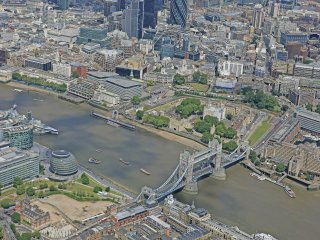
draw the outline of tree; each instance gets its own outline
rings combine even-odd
[[[38,198],[44,198],[44,192],[42,191],[41,190],[38,194]]]
[[[305,106],[305,107],[308,111],[312,111],[313,107],[313,105],[309,103],[308,102]]]
[[[21,234],[20,240],[31,240],[32,236],[33,235],[29,232],[25,232]]]
[[[177,85],[181,85],[185,83],[185,79],[182,75],[178,74],[175,74],[173,81],[173,83]]]
[[[26,194],[29,196],[34,196],[35,192],[35,191],[32,187],[28,187],[26,190]]]
[[[89,185],[90,182],[88,177],[84,172],[81,176],[81,180],[82,184],[87,185]]]
[[[40,239],[41,235],[39,231],[35,230],[37,231],[32,232],[32,236],[33,238]]]
[[[134,105],[139,105],[141,103],[141,99],[137,96],[135,96],[131,99],[131,103]]]
[[[110,187],[108,187],[110,186],[106,187],[105,191],[108,192],[110,192]]]
[[[209,123],[203,120],[199,120],[201,121],[197,121],[194,125],[195,132],[196,131],[200,133],[210,132],[212,125]]]
[[[16,190],[16,193],[17,195],[21,195],[25,193],[25,189],[24,186],[18,186]]]
[[[281,110],[281,111],[286,112],[289,108],[290,107],[286,105],[282,105]]]
[[[286,170],[286,166],[282,163],[278,163],[276,167],[276,171],[280,173],[285,171]]]
[[[316,112],[320,114],[320,105],[319,103],[316,107],[315,113]]]
[[[208,132],[204,132],[201,138],[201,141],[204,143],[208,143],[213,139],[213,135]]]
[[[238,146],[236,142],[232,140],[231,141],[225,142],[222,143],[222,149],[226,151],[231,152],[235,150]]]
[[[233,116],[232,114],[228,113],[227,115],[226,113],[226,117],[228,120],[232,120]]]
[[[203,120],[206,122],[211,124],[211,126],[216,125],[219,123],[219,119],[217,117],[206,115]]]
[[[237,135],[237,131],[234,129],[230,127],[226,129],[223,136],[226,138],[231,139],[232,139]]]
[[[14,206],[14,203],[9,199],[3,199],[1,202],[1,207],[5,209],[7,209],[11,207],[12,206]]]
[[[215,134],[221,137],[223,137],[225,134],[226,128],[223,122],[221,122],[216,126],[215,133]]]
[[[13,223],[20,223],[21,221],[21,217],[19,213],[15,212],[11,215],[11,219]]]
[[[95,186],[93,190],[93,192],[97,193],[102,191],[102,188],[99,186]]]
[[[196,71],[193,75],[193,82],[196,82],[202,84],[206,84],[208,83],[207,78],[207,74],[204,74],[199,71]]]
[[[40,184],[39,188],[41,189],[45,189],[48,188],[48,184],[46,183],[42,183],[44,184]]]
[[[251,150],[250,151],[249,158],[253,164],[254,163],[255,163],[257,159],[257,155],[255,151]]]
[[[144,115],[144,111],[138,110],[136,113],[136,115],[137,119],[142,120],[142,119]]]
[[[11,222],[10,227],[13,233],[16,233],[16,226],[13,222],[12,224]]]
[[[72,73],[71,77],[74,78],[79,78],[80,76],[81,75],[77,72],[76,71],[72,72]]]
[[[186,118],[194,114],[202,114],[203,110],[203,107],[200,100],[195,98],[187,98],[182,101],[181,104],[177,106],[176,110],[177,114],[178,112],[182,118]]]
[[[23,182],[21,178],[19,177],[15,177],[13,181],[13,186],[16,188],[21,185],[23,184]]]
[[[45,169],[45,167],[43,165],[39,164],[39,171],[41,175],[44,175]]]
[[[52,184],[49,188],[49,192],[50,190],[52,192],[57,190],[57,188],[53,185]]]
[[[4,239],[3,228],[4,227],[0,227],[0,240]]]

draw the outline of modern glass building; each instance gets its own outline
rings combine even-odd
[[[30,58],[26,59],[24,63],[26,68],[27,67],[34,68],[46,71],[48,71],[52,70],[52,65],[51,61],[47,59],[43,59],[39,58],[29,57]]]
[[[144,9],[144,1],[142,0],[132,0],[132,1],[129,6],[125,9],[124,14],[123,22],[122,23],[123,31],[126,32],[129,38],[135,37],[136,38],[141,38],[142,36],[143,29]]]
[[[170,23],[172,24],[179,25],[184,28],[186,26],[188,14],[188,0],[171,0],[170,7]]]
[[[14,183],[13,182],[14,178],[19,177],[23,180],[26,179],[31,179],[35,177],[39,176],[39,154],[31,151],[17,151],[13,148],[7,148],[5,149],[0,149],[0,181],[3,186],[8,186]]]
[[[78,166],[77,162],[75,158],[70,152],[63,150],[54,150],[56,151],[52,151],[51,155],[50,164],[50,171],[58,175],[65,176],[71,175],[76,173],[78,170]]]
[[[21,150],[27,150],[32,148],[33,144],[33,126],[29,125],[30,126],[17,126],[4,129],[4,139],[10,142],[10,147],[15,147]]]
[[[80,44],[84,44],[92,42],[92,43],[96,43],[100,44],[101,47],[111,47],[111,43],[112,41],[111,37],[108,36],[108,30],[103,28],[89,28],[83,27],[85,28],[80,28],[79,35],[77,38],[77,43]]]
[[[145,0],[144,3],[144,12],[143,27],[146,28],[155,28],[157,24],[157,15],[156,4],[156,0]]]

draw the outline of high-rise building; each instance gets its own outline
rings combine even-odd
[[[123,27],[122,31],[126,32],[129,38],[135,37],[136,38],[141,38],[142,36],[143,29],[144,9],[144,1],[142,0],[132,0],[128,7],[124,10],[122,27]]]
[[[24,126],[16,126],[5,129],[4,129],[3,133],[4,139],[10,142],[10,147],[15,147],[21,150],[27,150],[32,148],[33,144],[33,126],[31,125],[26,125]]]
[[[110,16],[111,14],[119,9],[118,6],[118,1],[116,0],[105,0],[104,3],[104,16]]]
[[[126,4],[126,0],[118,0],[118,10],[121,11],[125,9]]]
[[[252,20],[252,26],[256,29],[260,29],[262,25],[264,16],[263,7],[261,4],[257,4],[254,6],[254,10]]]
[[[70,4],[69,0],[58,0],[58,5],[61,10],[67,10],[69,8],[69,4]]]
[[[146,28],[155,28],[157,24],[157,15],[156,4],[156,0],[145,0],[144,3],[144,12],[143,27]]]
[[[171,0],[170,9],[170,23],[172,24],[179,25],[184,28],[186,26],[188,14],[188,0]]]
[[[276,2],[273,2],[271,8],[271,15],[272,17],[277,18],[280,12],[280,3]]]

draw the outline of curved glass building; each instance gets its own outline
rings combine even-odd
[[[70,152],[63,150],[54,150],[56,151],[52,151],[51,155],[50,164],[50,171],[51,171],[56,174],[59,175],[65,176],[75,174],[78,170],[78,166],[77,162],[75,158]]]
[[[170,23],[172,24],[179,25],[184,28],[185,27],[186,27],[188,12],[188,0],[171,0],[170,9]]]
[[[24,126],[16,126],[5,129],[4,130],[4,138],[10,142],[10,147],[15,147],[21,150],[27,150],[32,148],[33,144],[33,126],[31,125],[28,125]]]

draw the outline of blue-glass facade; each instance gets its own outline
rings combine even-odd
[[[281,34],[280,43],[286,46],[289,42],[298,42],[304,44],[306,44],[308,40],[308,34],[306,33],[284,33],[282,32]]]
[[[185,27],[186,27],[188,12],[188,0],[171,0],[170,9],[170,23],[172,24],[179,25],[184,28]]]
[[[143,27],[146,28],[155,28],[157,24],[157,10],[155,9],[156,5],[155,4],[156,0],[145,0],[144,3],[144,12]]]

